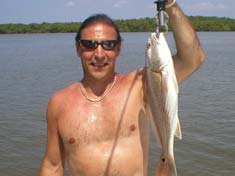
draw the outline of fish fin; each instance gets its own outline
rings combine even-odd
[[[176,137],[181,140],[182,138],[181,126],[179,120],[178,116],[177,118],[177,125],[176,129],[175,134]]]

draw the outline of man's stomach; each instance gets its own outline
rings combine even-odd
[[[73,176],[142,176],[146,175],[147,157],[147,151],[141,145],[140,139],[136,136],[131,136],[133,137],[128,137],[120,139],[114,140],[92,143],[85,145],[81,145],[71,150],[67,151],[68,156],[67,157],[69,163],[70,173]]]

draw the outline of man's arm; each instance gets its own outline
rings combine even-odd
[[[62,176],[63,174],[64,160],[63,153],[63,149],[60,137],[58,131],[58,129],[56,117],[56,112],[57,107],[56,106],[54,102],[53,104],[53,97],[48,104],[47,115],[47,138],[46,153],[43,161],[42,162],[40,172],[40,176],[52,176],[50,175],[57,176]]]
[[[204,52],[200,45],[200,43],[197,37],[196,33],[187,17],[185,16],[180,8],[177,3],[172,7],[171,7],[166,10],[169,16],[171,28],[172,28],[176,44],[176,46],[177,52],[175,56],[173,56],[174,60],[175,70],[178,83],[180,83],[184,80],[190,75],[203,63],[204,59]],[[169,3],[173,0],[168,0]]]

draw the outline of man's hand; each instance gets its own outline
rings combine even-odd
[[[174,6],[176,2],[176,0],[166,0],[166,8],[170,8]]]

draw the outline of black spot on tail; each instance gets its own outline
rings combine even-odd
[[[167,164],[167,159],[163,156],[161,156],[160,160],[162,163],[163,164]]]

